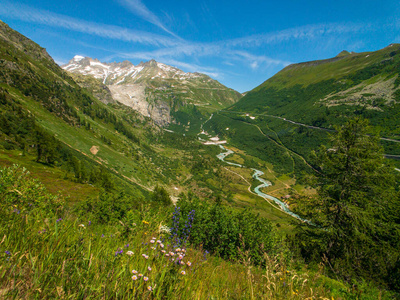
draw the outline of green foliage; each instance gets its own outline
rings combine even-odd
[[[168,193],[164,188],[160,186],[156,186],[153,192],[152,193],[152,201],[153,201],[158,204],[163,206],[167,206],[172,205],[172,202]]]
[[[13,167],[7,168],[0,168],[0,212],[12,210],[17,213],[23,213],[34,210],[44,211],[48,213],[60,213],[63,207],[64,203],[60,197],[49,194],[44,185],[39,182],[30,176],[28,171],[24,168],[14,165]]]
[[[400,239],[399,204],[399,195],[395,188],[394,171],[384,163],[382,148],[378,144],[378,137],[368,135],[368,121],[357,118],[337,129],[337,133],[332,138],[332,148],[321,147],[315,157],[321,170],[315,178],[315,186],[318,192],[318,197],[307,203],[307,208],[302,212],[307,212],[306,217],[313,222],[315,226],[306,225],[295,237],[296,243],[300,247],[303,257],[310,261],[317,261],[322,260],[337,274],[348,280],[352,278],[368,278],[387,285],[390,277],[399,272],[398,267]]]
[[[140,203],[144,200],[140,196],[136,195],[127,195],[121,192],[117,193],[109,193],[103,192],[95,199],[88,199],[81,202],[77,204],[75,208],[75,212],[82,217],[98,222],[103,224],[114,223],[128,216],[130,211],[138,208]]]
[[[185,227],[188,223],[186,219],[194,210],[194,220],[190,230],[189,241],[192,245],[199,247],[225,259],[243,260],[245,253],[252,264],[259,265],[265,265],[265,252],[270,256],[276,255],[280,249],[280,242],[273,229],[271,223],[267,220],[246,210],[239,212],[235,212],[225,207],[218,201],[214,204],[210,204],[206,202],[200,202],[198,199],[186,200],[182,198],[177,202],[178,212],[176,217],[180,220],[175,226],[179,227],[171,230],[180,233],[179,238],[184,240],[187,233]]]

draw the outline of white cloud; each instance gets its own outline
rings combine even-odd
[[[152,12],[139,0],[117,0],[120,4],[129,9],[129,11],[136,15],[153,24],[160,28],[166,32],[174,36],[174,37],[178,37],[178,36],[166,28],[165,26],[156,15]]]
[[[326,35],[334,35],[348,33],[353,33],[370,30],[373,28],[371,24],[341,23],[330,23],[326,24],[314,24],[291,28],[284,30],[263,34],[254,35],[230,40],[223,42],[232,47],[237,46],[245,46],[249,47],[260,46],[263,44],[274,44],[292,40],[314,39]]]
[[[42,10],[35,9],[25,5],[20,5],[7,2],[5,4],[0,6],[0,14],[12,18],[34,23],[43,24],[50,26],[57,27],[98,36],[112,39],[158,46],[170,46],[177,45],[181,43],[177,38],[170,38],[163,36],[146,32],[133,30],[117,26],[101,24],[82,20]]]

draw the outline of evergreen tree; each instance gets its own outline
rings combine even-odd
[[[303,255],[308,260],[323,260],[331,269],[335,273],[349,280],[353,275],[378,279],[388,276],[388,268],[396,264],[399,254],[399,228],[397,211],[398,195],[395,188],[396,183],[393,170],[385,164],[382,147],[379,146],[379,139],[375,136],[368,135],[368,122],[357,117],[336,130],[338,131],[332,138],[332,147],[328,149],[322,146],[315,155],[320,169],[320,174],[313,179],[319,196],[308,203],[308,216],[315,226],[304,225],[296,237]]]

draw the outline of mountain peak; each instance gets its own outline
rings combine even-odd
[[[342,57],[347,56],[351,54],[349,51],[345,50],[341,51],[336,57]]]

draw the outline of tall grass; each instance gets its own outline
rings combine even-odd
[[[87,219],[81,219],[65,211],[61,215],[61,210],[54,211],[46,209],[46,201],[54,201],[53,196],[47,199],[43,196],[41,206],[29,205],[28,191],[42,190],[42,186],[34,180],[23,191],[20,187],[28,181],[24,172],[15,168],[1,174],[0,183],[0,298],[9,299],[333,299],[338,299],[336,295],[352,295],[344,285],[333,280],[328,281],[321,272],[305,273],[298,273],[285,264],[285,259],[265,253],[265,268],[254,267],[248,251],[241,251],[241,261],[231,262],[211,255],[200,248],[194,250],[187,242],[187,237],[177,243],[168,225],[173,213],[162,209],[153,209],[145,205],[125,219],[111,224],[100,224]],[[187,224],[191,224],[192,214],[188,216]],[[57,204],[62,203],[59,198]]]

